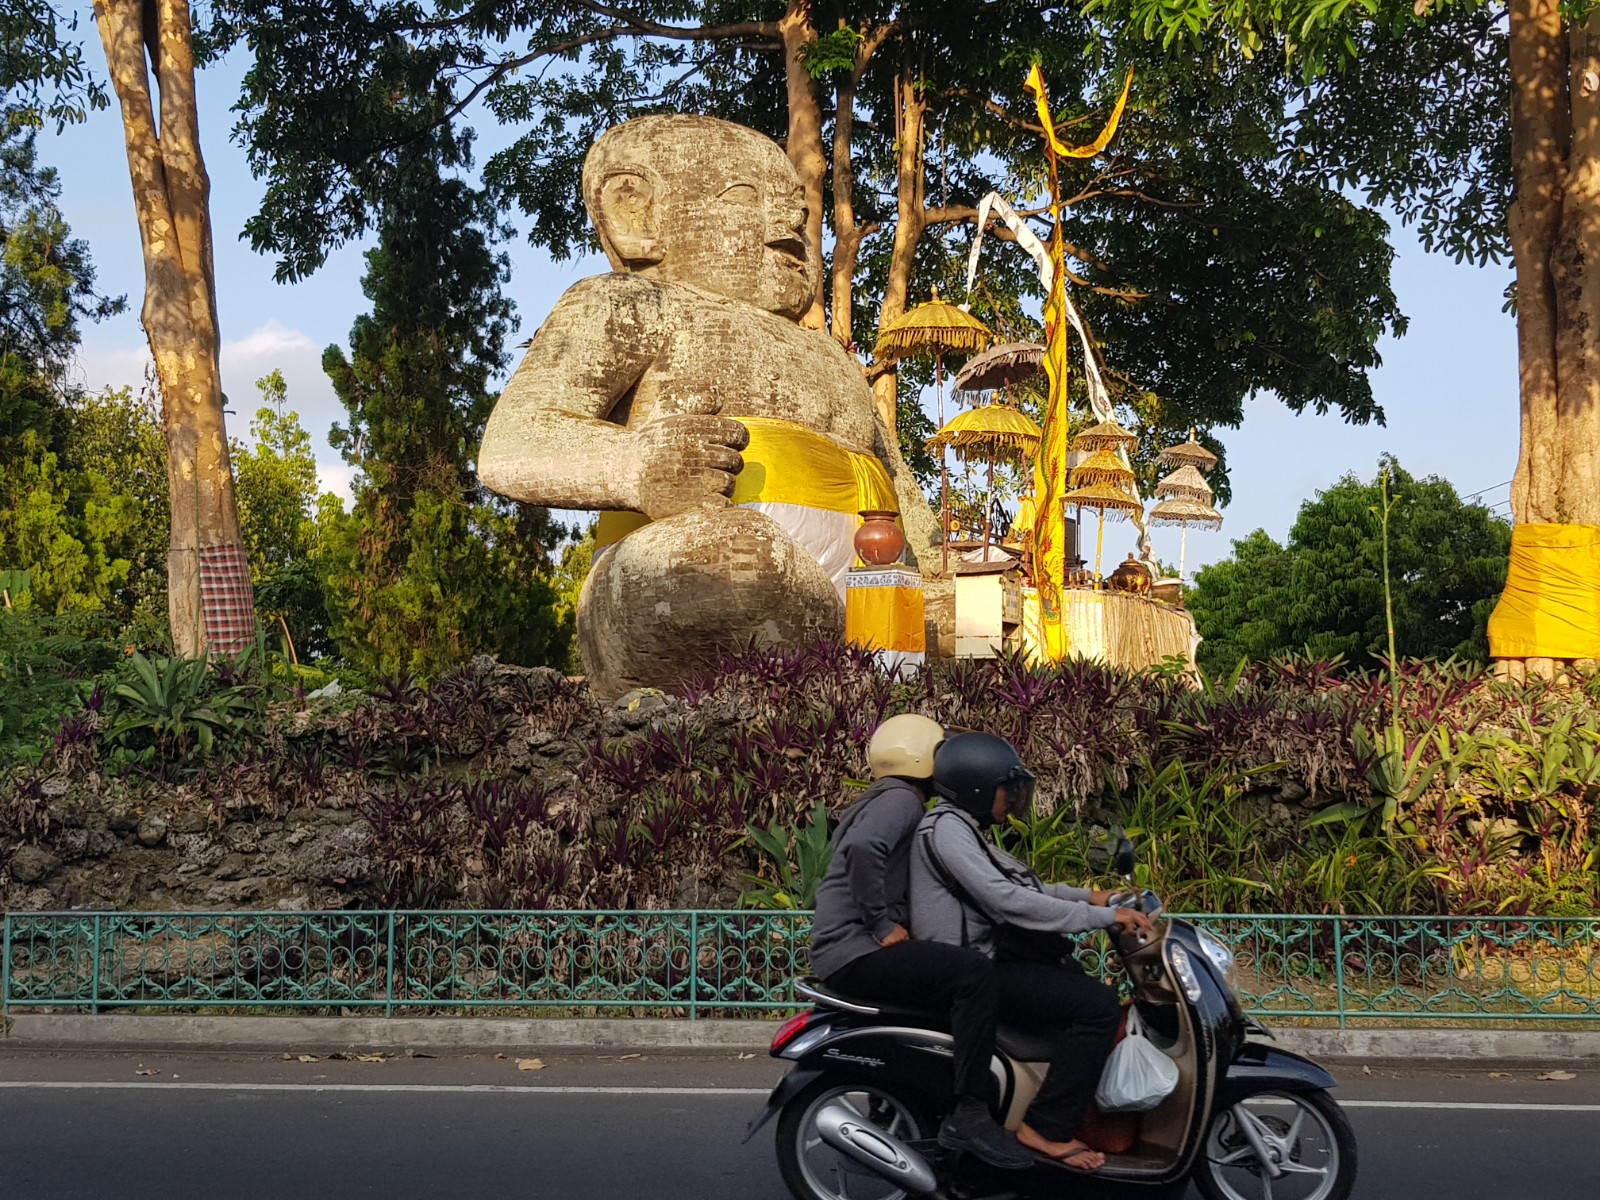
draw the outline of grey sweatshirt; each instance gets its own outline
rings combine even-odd
[[[846,811],[833,835],[834,853],[828,870],[816,893],[810,956],[812,971],[823,979],[858,958],[878,949],[896,925],[908,925],[909,862],[912,836],[925,811],[925,798],[915,786],[899,778],[878,780]]]
[[[1087,889],[1043,882],[1022,863],[990,844],[985,848],[983,832],[972,817],[942,799],[921,821],[915,835],[911,866],[911,931],[914,938],[969,945],[993,957],[996,925],[1010,925],[1032,930],[1071,933],[1111,927],[1116,924],[1115,909],[1089,904],[1092,893]],[[968,906],[946,886],[928,859],[933,853],[946,872],[979,907]]]

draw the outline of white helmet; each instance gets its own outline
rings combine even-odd
[[[880,724],[871,736],[868,747],[868,758],[873,778],[898,777],[926,780],[933,777],[935,752],[945,737],[945,731],[939,723],[924,716],[908,713],[892,717]]]

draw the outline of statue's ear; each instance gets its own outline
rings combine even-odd
[[[633,268],[659,263],[663,256],[659,231],[659,186],[651,175],[637,169],[620,169],[608,173],[600,184],[596,219],[602,242],[615,263]]]

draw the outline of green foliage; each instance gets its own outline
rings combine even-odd
[[[130,626],[142,598],[153,597],[164,611],[167,516],[164,443],[153,413],[126,390],[80,398],[64,411],[62,450],[50,451],[37,433],[23,433],[8,460],[0,460],[0,569],[27,571],[31,582],[25,604],[43,613],[102,613],[116,626]]]
[[[744,880],[753,886],[740,897],[741,907],[808,910],[814,907],[817,889],[825,876],[832,859],[833,849],[826,805],[820,800],[807,823],[792,825],[776,824],[765,829],[747,825],[746,836],[763,854],[763,869],[772,875],[747,875]]]
[[[106,622],[81,614],[58,617],[45,615],[31,609],[0,604],[0,759],[35,749],[41,736],[60,715],[74,709],[88,691],[95,676],[109,668],[117,657],[115,644],[107,637]]]
[[[875,24],[895,20],[853,87],[856,214],[868,233],[855,282],[854,340],[871,345],[895,232],[896,79],[915,62],[928,112],[926,203],[956,215],[922,234],[911,291],[914,301],[936,283],[957,294],[972,230],[958,215],[994,189],[1030,207],[1040,200],[1043,161],[1031,103],[1020,88],[1030,60],[1041,61],[1064,129],[1100,123],[1129,66],[1137,67],[1134,95],[1112,151],[1091,163],[1067,163],[1064,227],[1085,308],[1128,414],[1150,434],[1241,422],[1245,397],[1269,390],[1294,409],[1337,410],[1354,422],[1381,416],[1367,381],[1379,337],[1405,328],[1388,280],[1392,255],[1381,215],[1350,200],[1337,175],[1298,151],[1304,93],[1273,64],[1214,54],[1198,64],[1171,59],[1124,24],[1026,0],[927,0],[889,10],[878,4],[833,5],[813,13],[820,35],[803,53],[821,88],[824,148],[832,133],[831,95]],[[650,2],[620,11],[538,0],[424,11],[403,0],[344,0],[340,4],[231,0],[215,5],[206,38],[215,53],[247,41],[253,57],[240,102],[238,130],[268,188],[248,231],[256,248],[276,255],[285,278],[316,270],[332,248],[377,226],[412,146],[431,138],[475,98],[512,134],[482,173],[497,200],[526,214],[530,239],[561,259],[595,245],[577,188],[583,153],[606,126],[651,111],[715,114],[781,138],[787,130],[786,91],[777,40],[747,24],[774,20],[781,10],[768,3],[736,3],[707,10]],[[1013,247],[990,239],[973,310],[1010,336],[1029,336],[1038,289],[1031,263]],[[903,411],[902,438],[913,466],[927,478],[920,413]]]
[[[1323,180],[1364,189],[1372,201],[1396,208],[1405,224],[1415,224],[1426,247],[1483,265],[1510,253],[1506,216],[1512,196],[1509,41],[1504,5],[1477,0],[1460,3],[1349,3],[1342,0],[1237,0],[1221,6],[1208,0],[1092,0],[1088,10],[1127,22],[1130,31],[1198,70],[1225,70],[1228,63],[1256,59],[1300,85],[1289,130],[1293,153]]]
[[[242,531],[247,544],[259,616],[268,627],[287,628],[298,657],[325,655],[333,650],[328,628],[324,582],[314,563],[318,550],[316,467],[311,438],[299,422],[298,414],[286,409],[286,387],[281,371],[275,369],[256,383],[269,406],[258,409],[250,428],[252,445],[234,444],[231,450]]]
[[[108,102],[103,86],[89,72],[75,35],[78,24],[78,13],[61,14],[52,0],[9,0],[0,11],[0,130],[8,121],[18,124],[40,124],[49,119],[59,126],[84,120],[91,109],[105,108]]]
[[[15,453],[19,439],[29,431],[42,439],[46,449],[59,450],[63,432],[66,373],[80,340],[79,322],[100,319],[121,311],[124,302],[98,296],[94,290],[95,275],[86,243],[73,237],[58,205],[60,189],[54,170],[38,164],[33,132],[8,122],[8,112],[0,99],[0,467]],[[9,68],[5,57],[16,48],[5,43],[7,18],[0,18],[0,79]]]
[[[469,465],[494,398],[488,380],[504,363],[502,348],[514,307],[498,292],[506,270],[504,256],[492,251],[496,212],[484,195],[446,173],[466,144],[444,136],[411,149],[388,194],[364,284],[374,310],[354,323],[348,355],[330,346],[323,362],[351,418],[333,439],[360,468],[354,512],[346,516],[326,505],[319,514],[322,565],[334,638],[347,660],[378,672],[431,677],[482,652],[519,664],[566,663],[572,622],[555,611],[550,554],[565,533],[543,509],[503,502],[480,487]]]
[[[1201,569],[1186,600],[1203,638],[1199,659],[1210,670],[1226,670],[1242,658],[1257,661],[1301,649],[1320,659],[1340,656],[1361,667],[1388,659],[1381,521],[1372,512],[1384,503],[1381,480],[1366,483],[1349,476],[1304,504],[1282,547],[1261,530],[1235,542],[1233,558]],[[1385,465],[1394,486],[1390,531],[1396,645],[1400,656],[1487,660],[1486,621],[1505,580],[1510,545],[1510,528],[1482,505],[1463,503],[1448,483],[1435,477],[1415,480],[1390,459]]]

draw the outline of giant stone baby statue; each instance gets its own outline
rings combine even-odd
[[[843,583],[861,510],[897,510],[894,486],[880,454],[886,443],[869,388],[856,362],[830,337],[798,324],[812,297],[801,185],[779,146],[751,129],[703,116],[641,117],[611,128],[597,140],[584,162],[582,194],[614,273],[579,281],[554,306],[488,421],[477,468],[484,483],[505,496],[545,506],[601,510],[594,567],[584,586],[577,614],[579,647],[594,693],[611,698],[640,685],[670,689],[750,641],[789,644],[843,634]]]

